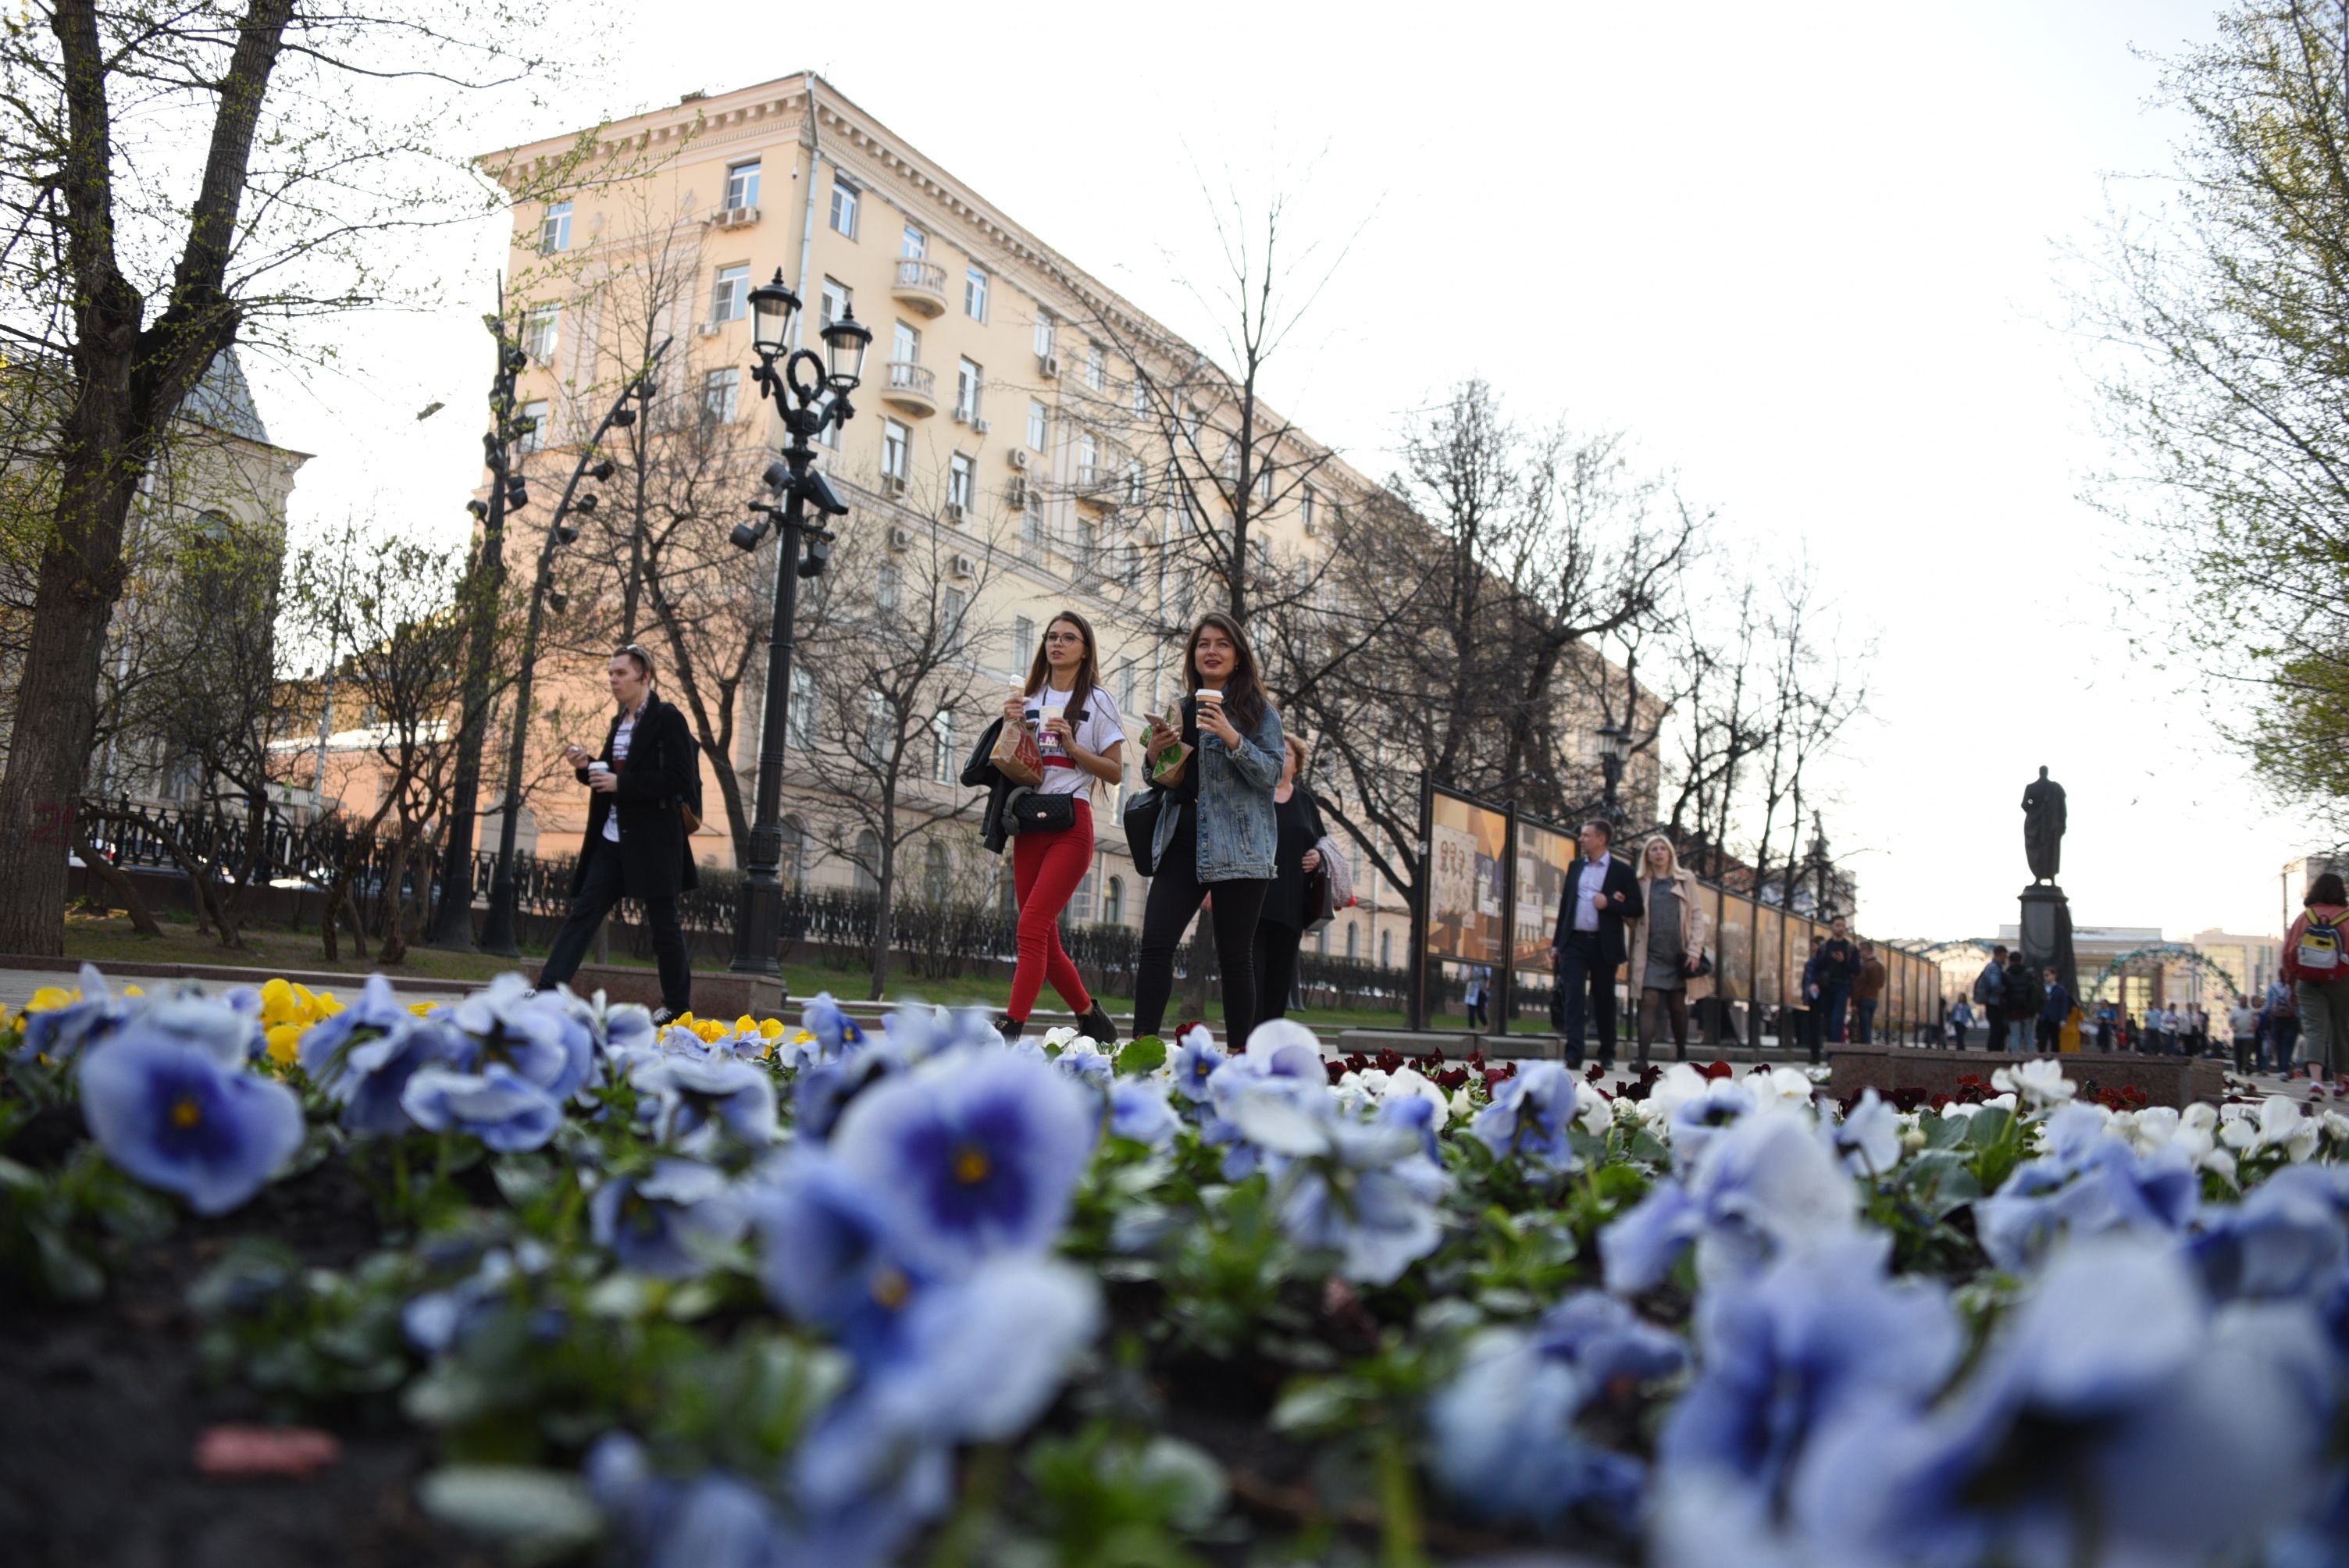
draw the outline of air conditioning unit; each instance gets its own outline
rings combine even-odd
[[[880,480],[880,488],[882,495],[891,498],[902,498],[906,492],[907,484],[905,477],[895,475],[883,475]]]
[[[719,214],[718,221],[719,226],[724,227],[748,226],[758,222],[761,215],[760,209],[749,205],[724,210]]]
[[[971,420],[972,427],[976,434],[983,436],[991,432],[991,422],[984,418],[978,418]]]
[[[902,525],[891,525],[886,535],[888,546],[894,552],[903,552],[910,549],[913,542],[913,534],[911,530]]]
[[[1027,500],[1027,481],[1022,478],[1015,477],[1006,486],[1002,493],[1006,503],[1014,508],[1025,507]]]
[[[1038,366],[1040,377],[1045,380],[1056,380],[1061,373],[1057,356],[1045,355],[1039,356]]]
[[[968,579],[975,574],[975,563],[967,556],[957,554],[950,558],[949,568],[952,575],[960,579]]]
[[[1030,467],[1030,454],[1025,447],[1013,447],[1009,453],[1009,461],[1013,469],[1024,472]]]
[[[958,525],[964,522],[966,513],[965,509],[960,503],[949,501],[942,506],[942,516],[944,521],[951,524]]]
[[[724,324],[713,320],[698,324],[696,330],[698,335],[705,338],[717,336],[722,332]]]

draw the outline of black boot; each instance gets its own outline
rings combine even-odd
[[[1025,1029],[1025,1021],[1010,1019],[1008,1016],[999,1016],[995,1023],[996,1028],[1007,1043],[1019,1039]]]
[[[1104,1047],[1117,1043],[1119,1037],[1113,1024],[1096,997],[1086,1014],[1078,1019],[1077,1026],[1081,1033]]]

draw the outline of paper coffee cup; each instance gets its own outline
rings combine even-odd
[[[1196,694],[1197,699],[1201,702],[1214,705],[1219,709],[1223,700],[1223,694],[1219,688],[1202,687]]]
[[[604,759],[598,758],[587,763],[587,770],[592,773],[611,771],[608,762]]]

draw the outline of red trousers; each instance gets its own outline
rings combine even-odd
[[[1092,1002],[1074,964],[1061,947],[1057,920],[1091,868],[1094,841],[1089,800],[1078,796],[1074,826],[1057,833],[1016,835],[1012,841],[1015,891],[1019,908],[1016,967],[1006,1011],[1009,1018],[1025,1023],[1047,979],[1073,1013],[1088,1012]]]

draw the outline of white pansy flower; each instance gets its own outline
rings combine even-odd
[[[2304,1162],[2314,1152],[2321,1132],[2321,1125],[2313,1119],[2303,1115],[2299,1104],[2282,1096],[2269,1096],[2260,1107],[2256,1148],[2282,1148],[2292,1163]]]
[[[1582,1130],[1595,1137],[1604,1137],[1612,1127],[1618,1102],[1602,1094],[1592,1085],[1586,1083],[1578,1086],[1578,1103],[1575,1119]]]
[[[1433,1107],[1432,1129],[1440,1131],[1451,1115],[1450,1102],[1440,1088],[1413,1068],[1406,1065],[1389,1077],[1380,1094],[1381,1099],[1419,1098],[1429,1099]]]
[[[1786,1067],[1771,1067],[1765,1070],[1758,1068],[1748,1074],[1744,1081],[1749,1089],[1764,1099],[1773,1097],[1791,1104],[1807,1105],[1811,1102],[1816,1085],[1807,1072]]]
[[[1693,1066],[1684,1063],[1676,1063],[1665,1070],[1654,1083],[1648,1097],[1649,1119],[1661,1125],[1669,1125],[1674,1113],[1681,1105],[1705,1095],[1712,1082]]]
[[[1476,1112],[1477,1107],[1468,1088],[1464,1085],[1453,1092],[1449,1104],[1453,1114],[1463,1117],[1473,1117]]]
[[[1041,1037],[1041,1044],[1048,1050],[1058,1048],[1064,1049],[1081,1037],[1078,1029],[1071,1026],[1061,1026],[1047,1030]]]
[[[2061,1064],[2051,1058],[2036,1058],[2023,1063],[1999,1068],[1993,1073],[1992,1082],[1995,1088],[2012,1092],[2036,1107],[2048,1107],[2074,1098],[2078,1087],[2064,1076]]]

